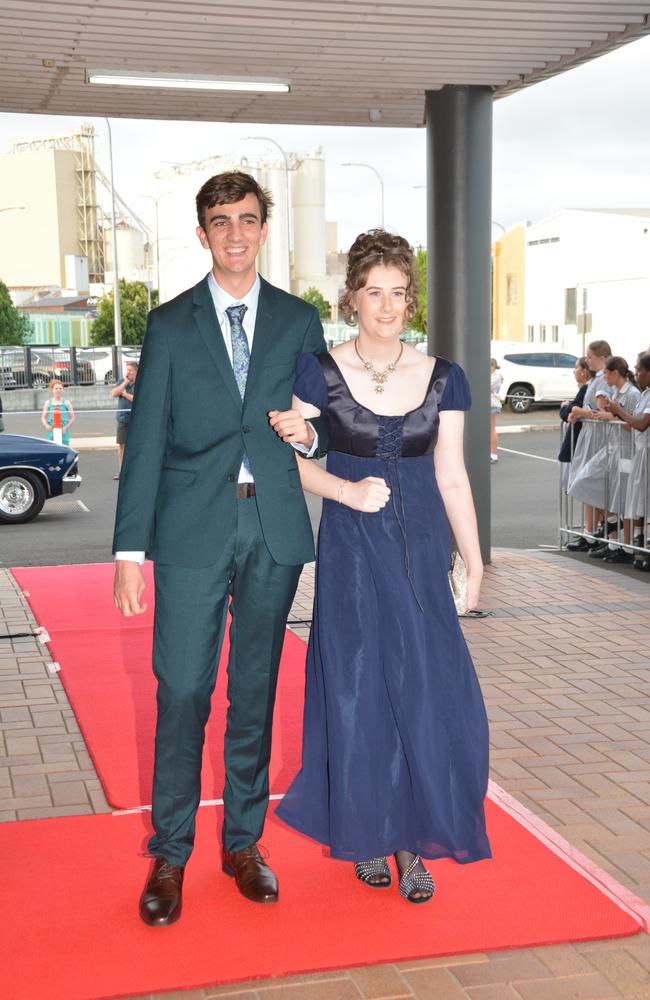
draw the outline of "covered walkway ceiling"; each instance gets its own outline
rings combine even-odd
[[[118,117],[344,125],[422,126],[424,115],[424,92],[450,84],[486,85],[503,95],[601,54],[650,31],[650,2],[615,0],[435,0],[238,0],[231,2],[195,0],[2,0],[0,15],[0,111]],[[223,93],[94,86],[85,82],[87,69],[285,79],[292,85],[290,94]]]

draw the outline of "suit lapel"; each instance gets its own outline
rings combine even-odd
[[[276,297],[274,287],[260,277],[260,288],[251,356],[246,387],[247,395],[263,369],[264,361],[274,340],[275,334],[276,310]]]
[[[194,318],[204,342],[226,385],[238,408],[242,408],[242,399],[236,382],[232,365],[226,349],[224,340],[206,277],[203,281],[196,285],[194,289]],[[259,323],[259,306],[257,321]]]

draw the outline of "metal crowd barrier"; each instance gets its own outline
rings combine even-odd
[[[65,385],[113,384],[116,380],[116,374],[123,374],[125,365],[130,361],[138,361],[141,348],[136,346],[120,349],[114,346],[98,347],[58,347],[50,345],[29,345],[21,346],[0,347],[0,391],[24,388],[47,388],[51,380],[58,379]]]
[[[591,492],[592,503],[570,496],[567,490],[573,488],[574,462],[574,442],[571,436],[571,463],[560,463],[560,517],[559,530],[560,548],[564,548],[569,540],[583,538],[588,541],[610,541],[635,555],[650,556],[650,428],[644,432],[637,432],[622,420],[600,421],[587,420],[582,422],[593,428],[594,442],[591,451],[591,473],[587,482],[579,477],[588,463],[581,463],[575,486]],[[588,506],[594,508],[594,528],[598,520],[616,522],[616,536],[598,538],[585,527],[585,510]],[[571,425],[561,422],[560,442]],[[624,541],[624,524],[629,520],[629,541]],[[642,534],[642,545],[635,544],[635,538]],[[632,499],[637,500],[633,510],[629,507]],[[602,512],[602,517],[596,517],[597,508]]]

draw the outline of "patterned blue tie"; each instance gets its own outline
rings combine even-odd
[[[225,310],[230,322],[233,370],[242,401],[244,397],[250,360],[250,351],[248,341],[243,326],[243,318],[248,306],[244,304],[229,306]],[[245,471],[251,475],[251,470],[246,453],[244,453],[243,464]]]

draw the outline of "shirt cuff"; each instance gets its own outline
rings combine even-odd
[[[115,553],[115,560],[130,561],[136,562],[140,565],[143,565],[145,561],[145,551],[119,551]]]
[[[318,448],[318,435],[310,421],[306,421],[307,425],[311,428],[314,433],[314,440],[310,448],[308,450],[306,445],[299,443],[292,443],[292,447],[306,457],[309,458],[313,457]]]

